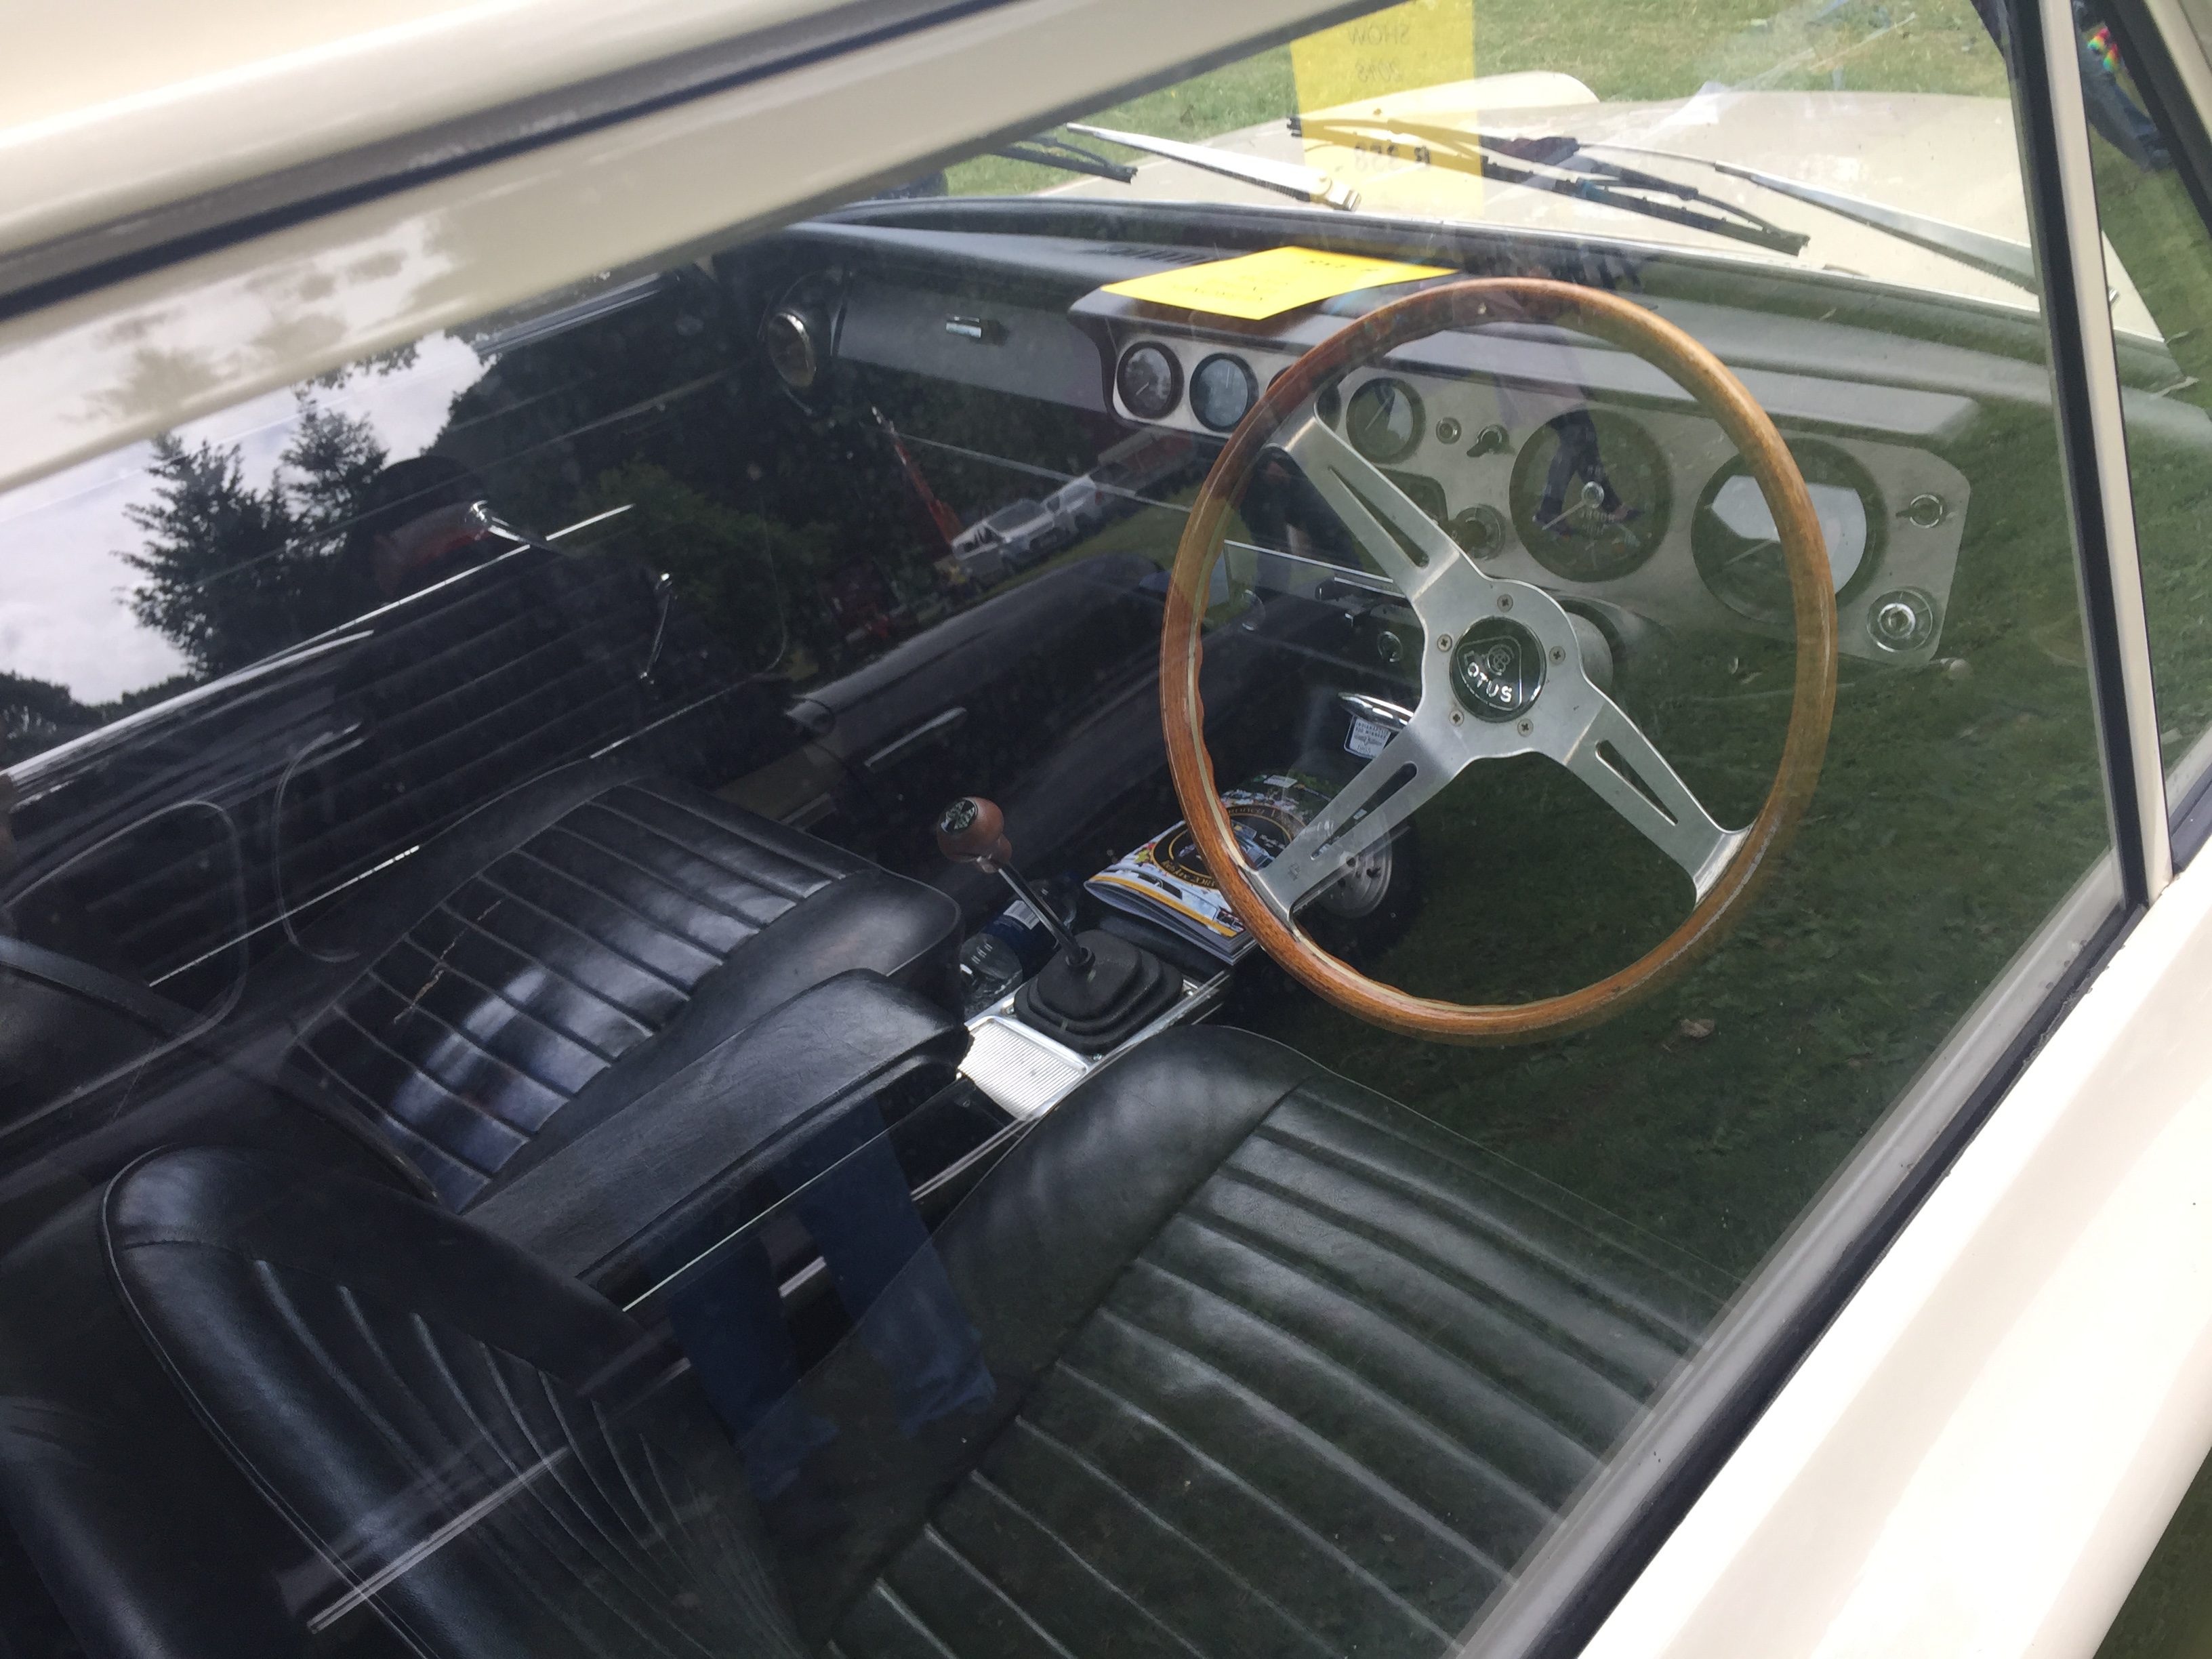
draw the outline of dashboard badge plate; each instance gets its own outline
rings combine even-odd
[[[1344,746],[1346,751],[1364,760],[1371,759],[1381,753],[1394,734],[1390,729],[1380,722],[1354,715]]]

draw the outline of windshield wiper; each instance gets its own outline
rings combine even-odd
[[[1067,130],[1133,149],[1172,160],[1280,193],[1297,200],[1348,210],[1357,208],[1359,193],[1320,169],[1208,149],[1203,146],[1071,122]]]
[[[1623,144],[1599,143],[1590,147],[1695,164],[1825,210],[1946,257],[2018,286],[2033,295],[2040,290],[2032,248],[2027,245],[1937,219],[1723,161],[1680,153]]]
[[[1394,119],[1293,118],[1289,120],[1292,132],[1419,165],[1432,166],[1562,195],[1669,222],[1790,255],[1798,254],[1811,239],[1734,204],[1706,195],[1691,185],[1589,156],[1577,140],[1564,137],[1512,137]]]
[[[1042,136],[999,147],[990,153],[1008,159],[1106,179],[1126,185],[1134,179],[1135,167],[1110,161],[1091,151],[1048,135]]]
[[[1291,131],[1404,160],[1560,194],[1796,256],[1811,239],[1679,181],[1599,159],[1587,152],[1598,149],[1698,165],[1813,205],[1966,264],[2034,293],[2039,289],[2031,248],[2007,239],[1726,162],[1680,153],[1610,143],[1585,143],[1570,136],[1508,137],[1390,119],[1292,118]],[[1205,146],[1072,123],[1067,130],[1246,182],[1309,203],[1351,210],[1359,205],[1359,192],[1322,169],[1209,149]]]

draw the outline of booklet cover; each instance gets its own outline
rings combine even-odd
[[[1091,878],[1086,888],[1103,902],[1187,937],[1226,963],[1238,960],[1255,942],[1206,870],[1186,823],[1179,823]],[[1291,775],[1273,775],[1255,780],[1220,796],[1244,857],[1255,868],[1265,867],[1334,793],[1315,780]]]

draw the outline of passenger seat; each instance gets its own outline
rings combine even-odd
[[[726,1180],[735,1167],[836,1105],[928,1064],[948,1074],[967,1046],[956,992],[959,912],[950,897],[687,785],[628,768],[588,763],[556,772],[477,813],[415,854],[276,965],[263,1017],[295,1081],[366,1120],[413,1165],[447,1208],[468,1212],[586,1137],[650,1155],[611,1121],[650,1098],[659,1130],[687,1146],[686,1162],[661,1170],[656,1193],[630,1170],[614,1232],[656,1221],[666,1203]],[[491,1225],[538,1249],[569,1232],[507,1199]],[[607,1259],[598,1249],[553,1264],[586,1273]],[[574,1176],[586,1200],[599,1184],[586,1170]]]

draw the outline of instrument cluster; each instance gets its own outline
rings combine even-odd
[[[1534,580],[1561,594],[1622,607],[1680,631],[1746,629],[1787,638],[1792,627],[1788,575],[1774,521],[1755,483],[1721,429],[1686,400],[1594,398],[1570,380],[1401,370],[1394,362],[1356,373],[1318,395],[1315,410],[1493,574]],[[1927,660],[1938,648],[1970,492],[1963,473],[1917,446],[1850,436],[1784,434],[1808,486],[1826,544],[1844,653],[1899,665]],[[1111,380],[1116,412],[1133,420],[1219,436],[1231,430],[1297,353],[1252,343],[1132,332],[1119,340]]]

